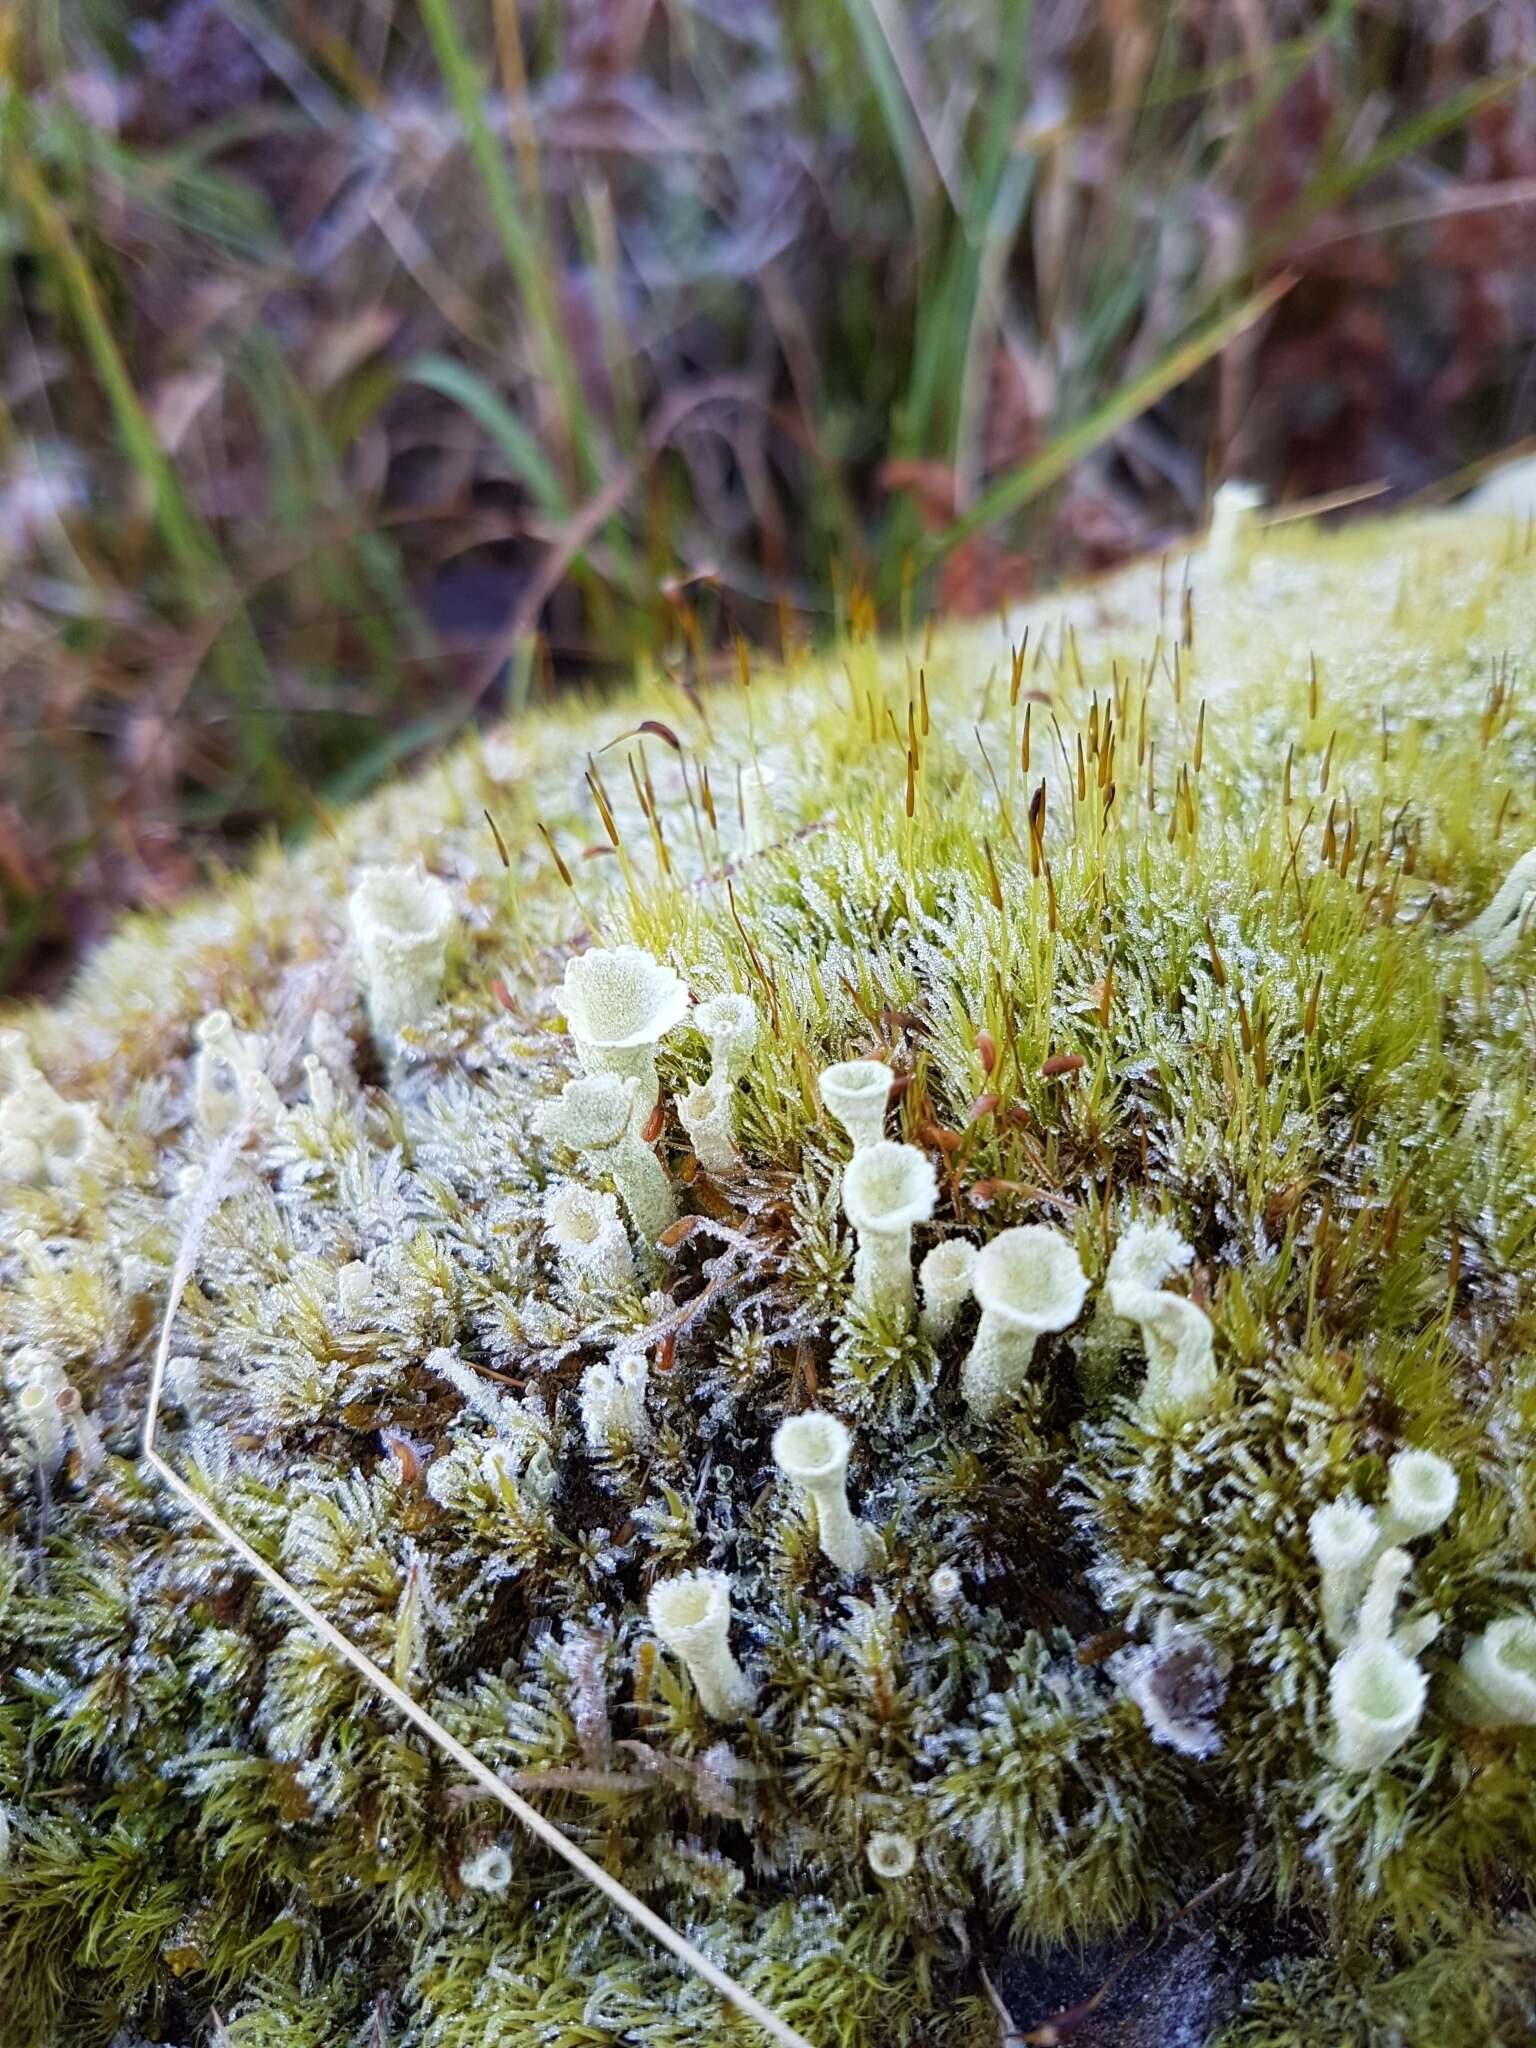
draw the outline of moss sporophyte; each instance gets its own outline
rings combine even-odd
[[[1207,2048],[1471,2048],[1532,2038],[1536,1933],[1536,1088],[1532,1088],[1531,535],[1516,524],[1451,515],[1320,536],[1231,498],[1201,551],[908,647],[864,636],[704,697],[653,676],[622,702],[568,700],[398,786],[171,916],[130,923],[52,1010],[15,1011],[0,1038],[0,2008],[5,2048],[294,2048],[385,2039],[421,2048],[772,2040],[831,2048],[944,2048],[1058,2028],[1071,2009]]]

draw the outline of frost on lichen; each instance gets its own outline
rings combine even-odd
[[[936,1199],[936,1175],[931,1159],[917,1147],[880,1140],[859,1148],[843,1174],[842,1207],[855,1232],[857,1245],[854,1267],[854,1297],[866,1311],[900,1323],[910,1319],[914,1298],[911,1252],[914,1228],[931,1217]]]
[[[168,1338],[163,1452],[276,1574],[472,1755],[817,2048],[965,2048],[1001,2030],[1043,2034],[1103,1983],[1157,1976],[1169,2040],[1268,2048],[1321,2040],[1457,2048],[1528,2037],[1536,1782],[1536,1092],[1531,1083],[1531,539],[1500,523],[1404,525],[1325,539],[1243,519],[1210,550],[915,649],[850,638],[751,687],[560,706],[461,752],[169,920],[139,920],[92,958],[68,1000],[0,1032],[0,2032],[7,2048],[400,2041],[419,2048],[745,2042],[749,2032],[324,1643],[137,1456],[150,1362],[179,1256],[190,1276]],[[1219,2008],[1178,2008],[1178,1944],[1224,1944]]]
[[[639,947],[627,945],[614,948],[596,948],[573,957],[566,965],[562,1001],[579,1060],[588,1074],[614,1074],[639,1081],[639,1103],[648,1111],[657,1093],[656,1051],[659,1041],[686,1016],[689,995],[676,974]]]
[[[1348,1643],[1329,1673],[1329,1697],[1334,1727],[1332,1754],[1341,1769],[1351,1772],[1375,1771],[1408,1743],[1420,1724],[1428,1693],[1428,1678],[1418,1658],[1439,1631],[1439,1617],[1429,1616],[1405,1629],[1392,1628],[1394,1605],[1411,1571],[1411,1561],[1402,1550],[1388,1549],[1377,1559]]]
[[[1073,1246],[1058,1233],[1039,1225],[1025,1225],[1000,1233],[978,1254],[972,1274],[972,1288],[982,1312],[979,1329],[961,1370],[960,1389],[974,1417],[987,1418],[1021,1388],[1029,1374],[1040,1337],[1065,1329],[1079,1315],[1088,1286]]]
[[[1209,1406],[1217,1384],[1213,1330],[1209,1317],[1194,1303],[1159,1285],[1168,1271],[1187,1267],[1194,1250],[1166,1225],[1136,1223],[1127,1230],[1111,1257],[1106,1276],[1106,1293],[1115,1314],[1139,1326],[1148,1369],[1138,1409],[1145,1418],[1181,1421],[1199,1414]]]
[[[453,920],[452,896],[443,882],[424,873],[420,867],[383,866],[366,869],[349,897],[350,925],[369,1013],[376,1033],[386,1039],[407,1026],[420,1022],[435,1006],[441,990]]]

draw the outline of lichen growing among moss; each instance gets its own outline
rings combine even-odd
[[[971,2043],[1057,2014],[1077,1956],[1155,2003],[1160,2035],[1242,2048],[1522,2041],[1535,2030],[1536,1728],[1518,1718],[1536,1602],[1536,1098],[1524,883],[1490,950],[1473,923],[1536,836],[1530,537],[1498,521],[1446,520],[1264,538],[1243,565],[1156,564],[1006,623],[904,648],[849,635],[833,655],[702,694],[652,680],[629,701],[561,707],[390,792],[180,915],[125,928],[57,1010],[17,1015],[1,1061],[0,1996],[5,2047],[622,2041],[667,2048],[750,2033],[300,1621],[137,1455],[150,1366],[180,1252],[192,1275],[172,1322],[163,1451],[267,1563],[444,1729],[816,2048]],[[867,1140],[914,1148],[934,1174],[900,1258],[1047,1225],[1088,1281],[1080,1314],[1046,1321],[1007,1397],[978,1414],[960,1385],[979,1327],[962,1250],[942,1316],[906,1282],[858,1291],[843,1185],[854,1151],[819,1077],[851,1059],[887,1062],[894,1082]],[[1399,1545],[1368,1627],[1424,1673],[1422,1709],[1382,1762],[1335,1726],[1330,1679],[1359,1620],[1333,1580],[1331,1640],[1310,1524],[1341,1500],[1391,1519],[1404,1449],[1431,1451],[1455,1473],[1452,1511]],[[410,1004],[382,1002],[347,911],[364,876],[387,868],[453,911]],[[785,1418],[817,1410],[846,1424],[860,1552],[837,1563],[771,1449]],[[707,1585],[728,1602],[726,1685],[695,1682],[702,1651],[656,1588]],[[1199,1337],[1199,1401],[1148,1401],[1141,1323]],[[1180,1249],[1127,1321],[1106,1287],[1117,1245],[1149,1229]],[[729,1055],[699,1003],[747,997]],[[614,986],[571,961],[628,946]]]

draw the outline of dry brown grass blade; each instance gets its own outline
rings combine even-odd
[[[647,433],[644,450],[625,464],[607,485],[588,499],[553,537],[547,555],[521,597],[511,623],[495,641],[472,681],[465,708],[477,703],[492,686],[519,646],[535,632],[539,615],[572,566],[602,527],[618,513],[653,461],[692,414],[716,403],[763,404],[761,383],[753,377],[723,377],[680,390],[661,405]]]

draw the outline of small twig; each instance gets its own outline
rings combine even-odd
[[[579,506],[554,540],[521,597],[511,622],[491,644],[490,651],[471,683],[464,707],[466,711],[484,697],[520,644],[535,630],[540,613],[576,558],[583,553],[593,536],[615,516],[650,464],[692,414],[712,404],[724,402],[762,406],[765,398],[758,380],[742,376],[718,378],[680,390],[659,407],[640,453],[624,464],[610,482]]]
[[[984,1966],[980,1970],[981,1981],[986,1995],[998,2019],[999,2029],[998,2048],[1024,2048],[1025,2039],[1000,1995],[993,1984]]]

